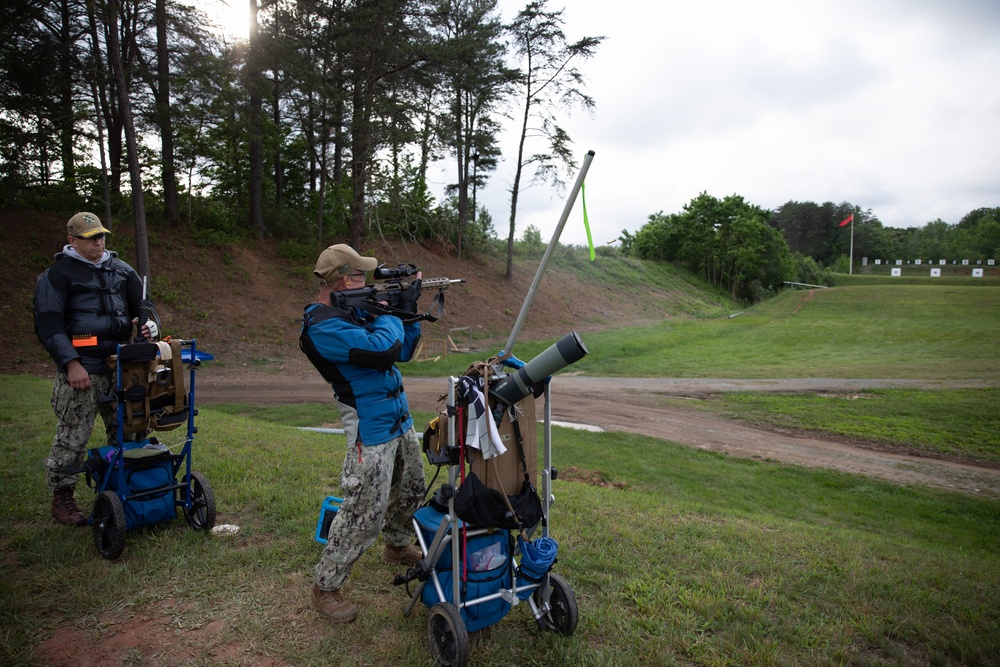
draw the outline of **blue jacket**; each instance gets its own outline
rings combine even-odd
[[[413,426],[402,382],[402,375],[394,363],[410,360],[419,340],[421,332],[419,323],[403,324],[399,318],[385,314],[368,321],[364,312],[356,309],[345,309],[313,302],[305,308],[299,346],[324,378],[332,386],[349,444],[378,445],[400,436]]]

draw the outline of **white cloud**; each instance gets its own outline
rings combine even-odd
[[[566,36],[606,35],[594,59],[582,66],[598,108],[593,120],[581,112],[564,121],[582,157],[588,149],[597,152],[587,178],[587,205],[596,245],[642,226],[651,213],[678,211],[702,190],[719,197],[738,193],[752,203],[772,209],[789,200],[851,202],[872,211],[888,226],[919,226],[939,217],[953,224],[974,207],[1000,206],[1000,91],[994,81],[1000,68],[1000,2],[969,0],[941,3],[932,0],[867,2],[860,0],[802,2],[789,0],[710,0],[697,3],[602,2],[579,0],[564,4],[550,0],[549,9],[564,7]],[[532,223],[549,239],[564,208],[564,199],[549,189],[535,188],[521,195],[516,234]],[[512,166],[504,162],[479,200],[489,206],[499,233],[506,235]],[[560,240],[569,243],[585,243],[579,201]],[[501,0],[501,11],[508,20],[524,3]]]
[[[755,204],[772,209],[790,200],[850,202],[872,211],[889,227],[919,226],[938,218],[954,224],[973,208],[1000,205],[1000,43],[1000,3],[995,0],[772,0],[701,0],[697,2],[651,2],[647,0],[548,0],[549,10],[563,9],[567,37],[606,36],[594,59],[581,65],[598,106],[595,117],[579,112],[564,120],[581,160],[588,149],[596,152],[587,180],[587,204],[596,245],[615,238],[625,229],[635,232],[656,211],[676,212],[703,190],[717,197],[738,194]],[[532,224],[549,240],[563,211],[565,198],[544,185],[521,192],[516,235]],[[489,207],[498,234],[506,236],[513,165],[503,161],[477,200]],[[560,240],[567,243],[585,243],[579,200]],[[246,2],[228,0],[227,25],[246,31]],[[503,18],[510,20],[528,0],[499,0]],[[511,132],[502,144],[505,156],[514,156],[517,138]],[[453,177],[447,172],[434,189],[441,189]]]

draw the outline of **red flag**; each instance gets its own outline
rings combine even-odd
[[[839,225],[841,227],[845,226],[853,222],[853,214],[851,214],[848,218],[842,221]]]

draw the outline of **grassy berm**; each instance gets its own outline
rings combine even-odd
[[[149,227],[150,293],[167,333],[197,339],[200,347],[223,357],[236,357],[264,362],[298,354],[297,339],[302,308],[315,296],[317,283],[311,272],[320,248],[297,243],[251,240],[217,244],[188,229]],[[524,340],[560,336],[572,330],[583,332],[658,321],[666,317],[721,315],[740,309],[722,294],[712,292],[680,270],[618,257],[612,249],[591,263],[584,249],[561,248],[552,258],[520,336]],[[445,316],[435,323],[425,323],[425,337],[445,339],[452,328],[469,328],[469,332],[454,332],[455,340],[467,339],[470,333],[476,347],[491,349],[506,342],[538,267],[542,253],[515,257],[513,278],[507,281],[504,255],[456,257],[437,248],[396,241],[371,243],[358,250],[392,266],[402,263],[417,265],[426,277],[462,278],[467,281],[447,290]],[[50,375],[52,366],[32,334],[31,303],[36,279],[66,242],[64,216],[43,213],[0,211],[0,279],[5,287],[0,310],[0,345],[6,352],[0,359],[0,373]],[[137,265],[133,232],[124,223],[115,231],[109,247],[132,265]]]

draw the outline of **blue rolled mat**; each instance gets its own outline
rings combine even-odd
[[[552,567],[556,559],[558,548],[557,541],[549,537],[542,537],[529,542],[524,540],[519,534],[518,539],[521,556],[517,570],[517,582],[518,586],[526,585],[540,582],[545,575]],[[519,599],[527,599],[535,589],[518,592]]]

